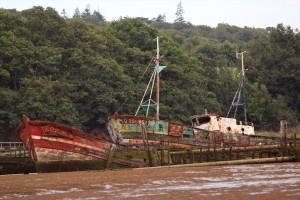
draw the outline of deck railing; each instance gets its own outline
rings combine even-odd
[[[0,142],[0,150],[16,150],[25,149],[24,144],[21,142]]]

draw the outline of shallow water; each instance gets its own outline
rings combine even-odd
[[[210,199],[294,199],[300,199],[300,163],[280,163],[276,164],[266,164],[229,166],[209,167],[197,167],[141,169],[110,171],[74,172],[63,173],[33,174],[16,176],[12,175],[0,176],[0,199],[66,199],[70,200],[79,199],[167,199],[197,199],[201,198]]]

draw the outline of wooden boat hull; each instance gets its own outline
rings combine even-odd
[[[37,162],[35,163],[37,171],[40,172],[46,172],[67,171],[71,171],[94,170],[98,170],[105,169],[106,163],[107,161],[103,159],[95,159],[91,156],[86,156],[79,153],[65,151],[61,150],[35,147],[35,149],[37,157]]]
[[[178,123],[169,122],[161,120],[155,120],[154,118],[129,115],[120,115],[116,114],[108,118],[108,122],[107,124],[109,132],[113,142],[118,143],[125,143],[132,144],[143,143],[146,141],[151,145],[160,145],[162,143],[171,147],[180,148],[187,148],[211,146],[221,147],[226,146],[252,146],[266,144],[277,144],[281,142],[275,138],[262,137],[253,135],[224,132],[217,130],[206,130],[195,127],[193,127]]]
[[[156,156],[148,153],[149,149],[136,149],[122,145],[114,144],[94,136],[67,126],[51,122],[43,121],[30,121],[25,115],[23,118],[23,123],[17,128],[17,132],[29,153],[31,158],[35,165],[38,172],[76,171],[79,170],[96,170],[103,169],[144,167],[155,165],[151,158]]]

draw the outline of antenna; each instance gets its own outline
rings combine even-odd
[[[235,107],[234,118],[236,118],[236,116],[237,110],[239,106],[243,106],[244,112],[244,119],[246,124],[247,122],[247,115],[246,102],[245,85],[245,75],[244,62],[243,57],[245,52],[246,54],[246,51],[240,52],[237,51],[237,47],[236,50],[236,57],[237,59],[241,59],[241,63],[242,67],[241,72],[241,81],[239,85],[238,89],[235,94],[234,98],[231,105],[226,117],[228,117],[231,111],[232,108]],[[242,98],[241,96],[242,94]]]

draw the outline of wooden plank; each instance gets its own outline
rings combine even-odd
[[[180,165],[161,166],[156,167],[144,168],[137,168],[133,170],[136,170],[148,169],[167,168],[171,168],[190,167],[194,167],[211,166],[215,166],[232,165],[251,164],[270,163],[284,162],[288,162],[295,161],[296,157],[294,156],[289,156],[285,157],[277,157],[273,158],[255,159],[246,159],[242,160],[226,161],[211,162],[203,163],[182,164]]]

